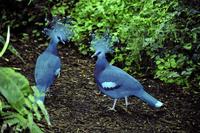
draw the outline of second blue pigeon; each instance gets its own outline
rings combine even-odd
[[[92,56],[92,57],[97,56],[97,59],[95,67],[94,74],[95,80],[101,92],[102,92],[106,95],[114,99],[114,101],[113,106],[109,109],[111,110],[115,110],[115,106],[117,101],[117,99],[124,98],[125,98],[125,100],[126,108],[129,104],[128,101],[128,97],[131,96],[135,96],[139,98],[148,104],[153,107],[159,108],[159,107],[163,106],[163,103],[156,99],[145,91],[144,88],[139,81],[121,69],[117,67],[110,64],[109,63],[106,58],[106,53],[112,52],[112,49],[110,48],[111,38],[108,33],[107,31],[102,38],[96,39],[95,38],[93,34],[92,46],[95,50],[95,52]]]

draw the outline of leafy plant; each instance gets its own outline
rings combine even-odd
[[[56,3],[52,6],[54,7],[51,7],[51,15],[54,16],[61,16],[65,17],[69,14],[70,14],[71,11],[77,1],[78,0],[69,0],[71,1],[65,0],[61,1],[57,0],[55,1],[49,0],[49,3]]]
[[[7,128],[12,129],[16,132],[20,132],[28,129],[32,133],[42,133],[41,129],[36,123],[42,119],[42,113],[45,117],[45,118],[49,125],[50,125],[49,117],[47,112],[42,102],[41,101],[35,102],[35,101],[32,90],[29,85],[28,81],[24,76],[10,68],[5,68],[1,67],[0,70],[0,114],[1,118],[3,121],[3,123],[1,123],[2,131],[7,127]],[[37,89],[32,88],[35,90]]]
[[[183,72],[182,72],[184,64],[185,59],[186,57],[182,54],[177,54],[179,55],[174,54],[172,55],[169,54],[165,55],[165,58],[160,58],[159,55],[156,59],[156,63],[157,67],[155,76],[163,81],[165,81],[167,83],[177,83],[179,85],[188,85],[187,78],[189,77],[185,77],[186,75],[191,74],[191,69],[190,71],[187,67],[184,74]],[[177,71],[179,70],[180,72]]]
[[[124,64],[124,70],[128,71],[132,71],[134,65],[134,71],[141,71],[141,67],[146,69],[149,75],[155,75],[153,76],[167,83],[174,83],[182,86],[186,88],[197,88],[200,83],[200,76],[195,72],[198,72],[200,57],[200,42],[199,40],[200,30],[199,24],[200,10],[198,6],[194,5],[195,9],[190,6],[188,7],[176,0],[168,1],[148,0],[144,1],[136,0],[129,1],[121,0],[117,1],[113,0],[108,1],[104,0],[100,1],[96,0],[88,1],[84,0],[80,0],[76,5],[71,14],[72,18],[74,18],[74,27],[75,33],[74,40],[78,45],[81,52],[85,54],[89,51],[89,45],[87,45],[89,35],[91,31],[96,31],[100,33],[104,32],[109,27],[112,36],[117,36],[120,40],[120,44],[116,46],[114,58],[111,63],[119,62]],[[148,63],[144,62],[148,60]],[[151,69],[147,68],[151,67]]]
[[[117,48],[122,52],[117,52],[113,61],[114,62],[116,61],[125,62],[126,66],[129,70],[133,63],[141,59],[140,55],[140,51],[147,49],[151,53],[158,48],[162,47],[162,43],[165,39],[166,36],[165,33],[169,33],[172,28],[171,21],[176,13],[169,11],[177,6],[177,1],[168,1],[162,2],[154,0],[140,1],[139,0],[129,1],[122,0],[118,1],[110,0],[111,1],[104,0],[100,1],[96,0],[91,1],[81,0],[76,4],[74,11],[70,14],[75,20],[74,25],[75,35],[74,40],[79,42],[79,44],[82,48],[82,44],[92,30],[98,30],[98,32],[104,32],[106,28],[109,28],[113,36],[117,36],[121,42],[120,46]]]
[[[155,58],[156,64],[156,78],[158,78],[166,82],[167,83],[174,83],[182,86],[188,90],[199,92],[200,78],[199,74],[198,74],[200,63],[200,40],[198,36],[200,35],[200,10],[199,6],[193,5],[194,6],[189,6],[182,3],[180,3],[178,8],[177,9],[178,14],[177,12],[176,18],[174,21],[175,27],[169,35],[168,33],[168,38],[164,45],[164,47],[155,53],[162,52],[162,54],[159,54],[158,58]],[[175,61],[174,65],[172,66],[167,66],[164,64],[168,64]]]
[[[68,8],[68,7],[67,3],[58,3],[52,7],[51,12],[52,16],[63,15],[65,15],[66,11]]]

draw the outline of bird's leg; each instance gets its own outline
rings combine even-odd
[[[125,102],[126,110],[127,108],[130,103],[128,102],[128,98],[129,97],[125,96]]]
[[[60,68],[58,68],[55,73],[55,74],[59,79],[60,75]]]
[[[115,104],[116,106],[117,99],[114,99],[114,102],[112,108],[110,106],[108,110],[116,111],[115,108]]]

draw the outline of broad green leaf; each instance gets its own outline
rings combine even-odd
[[[19,123],[19,120],[16,118],[12,118],[14,119],[10,119],[4,120],[4,123],[9,125],[10,126],[14,125]]]
[[[36,123],[33,123],[32,128],[30,130],[31,133],[43,133],[43,131],[38,127]]]
[[[22,113],[25,111],[26,111],[24,107],[24,96],[21,90],[26,89],[24,88],[28,89],[29,87],[29,83],[27,79],[22,75],[19,73],[14,71],[13,69],[9,68],[0,67],[0,92],[11,105],[14,108],[19,112]]]

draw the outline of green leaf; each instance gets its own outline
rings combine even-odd
[[[176,68],[177,67],[177,63],[176,63],[175,59],[171,58],[173,59],[170,59],[170,64],[172,68]]]
[[[42,101],[38,100],[37,103],[41,110],[49,126],[50,125],[51,125],[49,117],[47,110],[46,110],[44,105]]]
[[[19,120],[16,118],[12,118],[14,119],[10,119],[4,120],[4,123],[9,125],[10,126],[14,125],[19,123]]]
[[[168,72],[168,77],[171,78],[171,77],[175,78],[181,76],[176,72],[170,72],[169,74]]]
[[[187,50],[191,50],[192,48],[192,44],[191,43],[187,43],[185,44],[184,44],[183,48],[185,48]]]
[[[165,62],[164,64],[165,68],[170,68],[170,63],[169,62]]]
[[[17,132],[21,132],[26,129],[28,128],[29,129],[31,133],[41,133],[43,132],[40,128],[34,121],[35,117],[37,120],[41,120],[42,116],[41,116],[40,112],[42,112],[49,125],[51,124],[50,122],[48,113],[45,108],[44,104],[40,101],[36,103],[34,97],[30,88],[28,80],[22,75],[19,73],[14,71],[13,69],[9,68],[0,67],[0,94],[6,99],[5,104],[9,104],[7,105],[3,105],[1,100],[0,103],[0,109],[4,109],[4,113],[0,110],[3,122],[5,125],[9,125],[9,127],[13,128]],[[33,86],[33,90],[34,92],[34,88]]]
[[[163,70],[164,68],[164,66],[162,65],[158,65],[158,69]]]
[[[32,123],[34,124],[30,127],[30,132],[33,133],[43,133],[43,131],[38,127],[36,123]]]
[[[2,114],[4,121],[4,123],[6,123],[10,126],[11,126],[17,123],[22,127],[25,129],[27,126],[27,121],[23,116],[18,113],[12,112],[9,112],[5,113],[3,116]]]
[[[27,79],[22,75],[21,74],[14,71],[13,69],[9,68],[0,67],[0,92],[11,105],[14,108],[19,112],[22,113],[25,111],[26,111],[24,107],[25,102],[24,101],[24,96],[21,90],[26,89],[24,88],[28,89],[29,87],[29,83]]]
[[[158,65],[162,62],[159,60],[157,60],[156,63]]]

